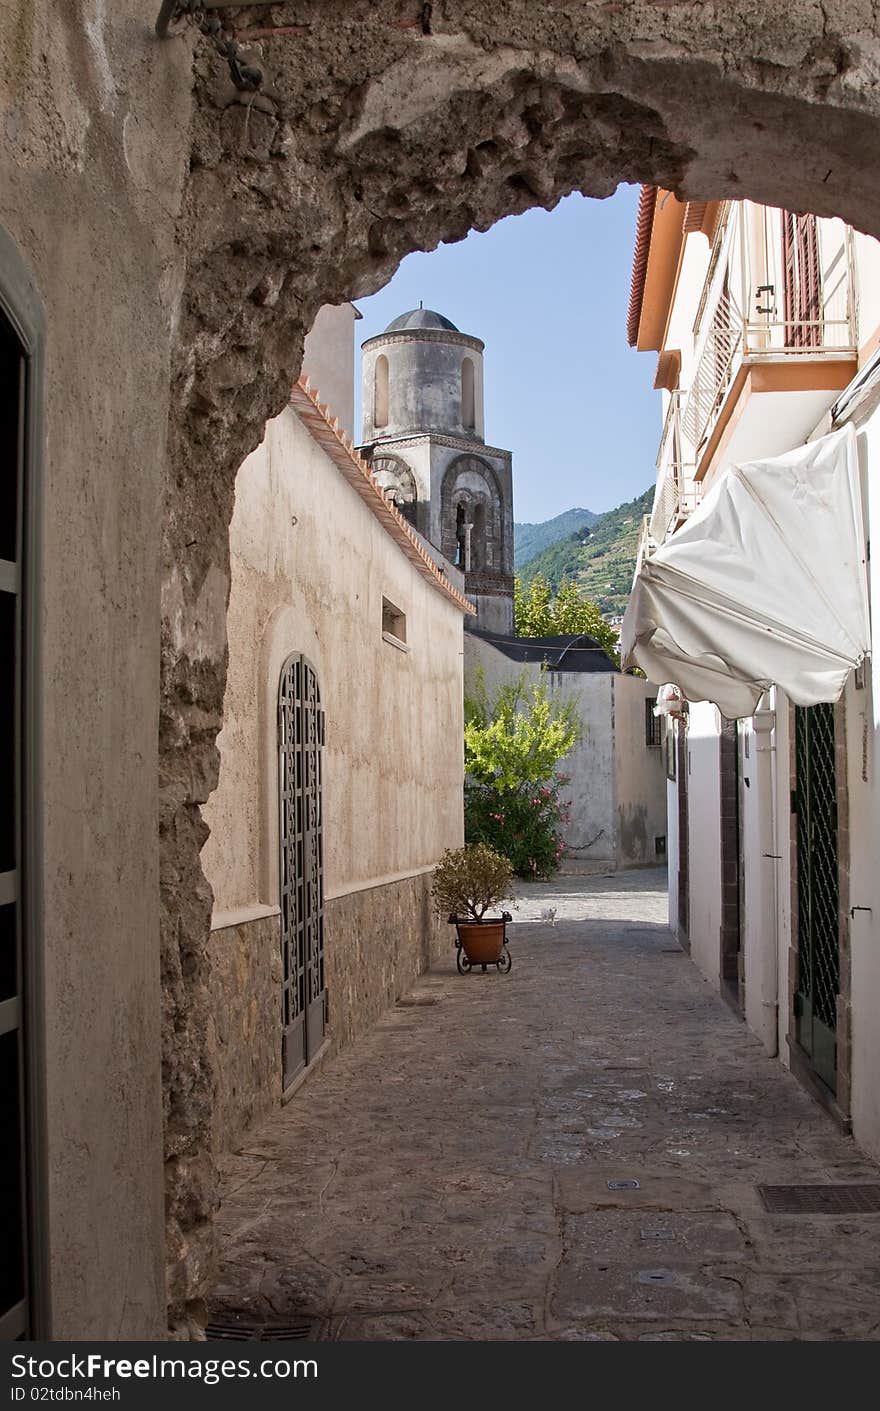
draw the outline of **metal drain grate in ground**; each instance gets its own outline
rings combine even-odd
[[[880,1184],[846,1184],[838,1185],[769,1186],[760,1184],[757,1189],[766,1210],[772,1213],[802,1215],[815,1214],[880,1214]]]
[[[313,1331],[312,1324],[281,1325],[216,1322],[210,1322],[206,1328],[207,1341],[238,1341],[283,1342],[310,1339]]]

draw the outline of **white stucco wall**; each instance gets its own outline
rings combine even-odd
[[[851,1109],[854,1135],[863,1147],[880,1157],[880,932],[880,675],[880,584],[875,570],[871,575],[872,654],[861,690],[851,677],[846,693],[847,766],[850,816],[850,906],[871,908],[853,912],[850,923],[852,1011],[852,1068]],[[868,539],[880,544],[880,393],[875,393],[869,403],[856,414],[860,463],[864,479]]]
[[[754,719],[740,722],[738,743],[740,784],[739,791],[742,905],[740,919],[743,962],[745,1019],[772,1056],[779,1049],[778,1013],[781,995],[783,1011],[787,1004],[787,977],[783,976],[780,990],[780,956],[788,951],[788,932],[782,926],[781,893],[788,884],[789,816],[776,807],[784,794],[788,801],[788,757],[780,761],[776,730],[764,728],[779,717],[768,709]],[[788,704],[784,701],[777,709],[787,718]]]
[[[679,867],[678,802],[677,781],[667,778],[666,787],[667,821],[668,914],[669,925],[674,934],[678,935]]]
[[[856,270],[856,285],[858,305],[858,334],[860,350],[869,357],[880,341],[880,242],[870,236],[854,231],[853,236],[853,247]]]
[[[462,840],[462,613],[421,576],[288,408],[268,425],[264,442],[240,467],[231,532],[232,584],[228,615],[230,652],[219,787],[203,811],[212,831],[202,855],[215,896],[215,925],[237,914],[277,905],[277,816],[276,703],[280,670],[290,652],[304,652],[317,669],[325,712],[324,789],[325,894],[330,897],[429,868],[446,848]],[[406,613],[406,652],[382,639],[382,597]]]
[[[659,746],[648,746],[646,738],[646,700],[653,706],[657,693],[656,687],[638,677],[621,675],[611,677],[614,703],[613,727],[617,744],[614,757],[617,853],[620,866],[654,865],[665,861],[665,855],[656,851],[656,840],[667,835],[665,763],[661,732]]]
[[[320,309],[304,345],[302,373],[309,378],[312,387],[318,389],[321,402],[329,406],[344,432],[354,439],[354,327],[359,315],[350,302],[337,306],[325,305]]]
[[[791,895],[793,862],[791,840],[791,792],[793,781],[790,759],[791,743],[791,705],[784,692],[775,687],[771,697],[775,708],[776,723],[773,734],[775,777],[775,834],[778,854],[776,942],[777,946],[777,1055],[784,1066],[790,1066],[790,1053],[787,1041],[789,1021],[789,1002],[788,998],[790,955],[792,944],[792,914]]]
[[[706,977],[716,985],[719,979],[721,904],[720,816],[720,716],[715,706],[705,702],[693,704],[690,709],[687,736],[688,784],[689,882],[690,947],[692,957]]]
[[[570,820],[564,831],[568,862],[617,861],[618,846],[614,786],[614,677],[611,673],[599,675],[548,672],[547,679],[566,698],[575,701],[581,723],[582,737],[575,749],[559,763],[559,771],[570,779],[562,795],[570,801]],[[540,675],[539,668],[533,667],[536,676]]]

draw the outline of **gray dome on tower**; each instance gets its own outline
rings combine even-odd
[[[412,310],[397,317],[387,326],[385,332],[390,332],[409,329],[443,329],[455,332],[461,331],[451,321],[436,311],[425,309],[420,305],[418,309]]]

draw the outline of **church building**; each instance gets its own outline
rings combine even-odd
[[[478,628],[504,634],[513,633],[513,505],[511,452],[485,444],[483,385],[483,341],[463,332],[441,314],[421,307],[394,318],[383,333],[363,343],[363,453],[370,462],[376,480],[417,531],[464,575],[466,595],[476,607]]]

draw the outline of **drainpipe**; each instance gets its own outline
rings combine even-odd
[[[763,705],[753,717],[753,728],[756,739],[756,779],[759,807],[759,842],[761,858],[761,935],[768,938],[759,951],[760,1037],[770,1057],[778,1055],[779,893],[778,869],[781,856],[778,851],[776,793],[777,771],[775,734],[776,711]]]

